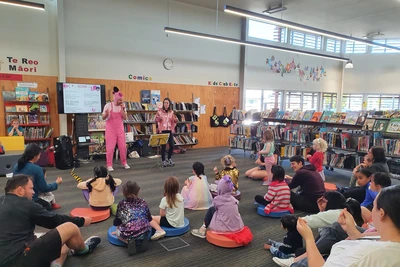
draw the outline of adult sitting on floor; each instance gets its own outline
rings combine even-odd
[[[5,189],[5,195],[0,197],[0,266],[5,267],[44,266],[61,267],[66,259],[70,249],[73,255],[83,255],[91,253],[101,241],[100,237],[92,236],[84,242],[78,227],[91,225],[91,218],[84,218],[80,217],[72,218],[68,216],[55,214],[48,211],[40,205],[31,200],[34,193],[32,180],[27,175],[13,175],[15,176],[7,181]],[[48,232],[39,238],[35,237],[34,231],[36,225],[47,228],[52,229]]]
[[[317,204],[317,200],[324,195],[325,191],[324,183],[320,175],[316,170],[315,166],[311,164],[304,166],[304,159],[300,156],[297,155],[290,158],[291,169],[292,168],[296,174],[292,177],[286,175],[286,177],[284,178],[291,179],[291,181],[288,188],[293,189],[300,186],[302,190],[297,193],[291,192],[291,203],[294,208],[305,212],[314,213],[319,213],[319,208]]]
[[[372,212],[376,229],[380,236],[378,241],[370,240],[344,240],[334,245],[330,254],[326,261],[319,252],[315,244],[312,231],[300,217],[298,221],[297,229],[305,240],[308,257],[308,266],[388,266],[392,267],[400,265],[400,256],[398,252],[400,249],[400,215],[398,211],[400,208],[400,186],[392,186],[383,189],[374,201],[374,206]],[[361,237],[361,235],[355,226],[355,222],[351,214],[345,208],[339,218],[339,223],[352,239]]]

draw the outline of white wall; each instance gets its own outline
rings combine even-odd
[[[0,40],[0,72],[5,73],[25,74],[34,75],[56,76],[58,73],[57,35],[56,16],[56,7],[54,1],[45,0],[41,2],[45,4],[46,11],[43,11],[5,5],[1,5],[0,12],[0,31],[1,35]],[[9,61],[6,57],[12,57],[17,59],[18,63],[11,65],[16,65],[17,71],[9,71]],[[36,65],[22,64],[22,57],[31,60],[35,60],[39,63]],[[17,70],[19,66],[30,69],[27,72]],[[32,68],[36,67],[36,71]]]
[[[341,61],[331,60],[315,57],[271,50],[261,48],[247,47],[246,64],[245,85],[246,89],[259,89],[282,90],[321,92],[339,92],[341,85]],[[289,73],[285,73],[283,77],[279,74],[271,71],[271,67],[266,64],[266,59],[272,56],[275,56],[275,61],[280,61],[285,65],[294,59],[296,64],[300,63],[302,70],[305,66],[314,67],[319,67],[323,66],[327,75],[321,78],[319,82],[310,80],[306,82],[301,82],[297,71]]]
[[[355,54],[351,56],[355,68],[345,70],[344,85],[344,93],[372,93],[395,94],[400,94],[400,88],[399,78],[400,70],[400,54],[367,54],[357,55]]]
[[[216,81],[239,82],[239,65],[240,49],[238,45],[233,45],[207,40],[175,35],[166,36],[164,32],[164,25],[172,27],[214,34],[216,33],[216,12],[211,10],[171,1],[168,9],[168,0],[120,0],[116,1],[102,0],[64,0],[67,77],[99,78],[129,80],[128,75],[144,75],[152,78],[153,82],[207,85],[208,80]],[[222,35],[236,38],[240,38],[240,18],[220,13],[218,31]],[[171,58],[174,63],[173,69],[169,71],[165,70],[162,63],[165,58]]]

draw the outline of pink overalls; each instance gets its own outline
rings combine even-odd
[[[123,118],[121,112],[113,112],[114,105],[111,101],[111,108],[108,119],[106,122],[106,130],[105,134],[106,144],[106,159],[107,167],[113,167],[113,156],[116,144],[118,144],[118,148],[119,150],[121,163],[123,166],[127,164],[127,155],[125,133],[123,123]]]

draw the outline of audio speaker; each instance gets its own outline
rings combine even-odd
[[[67,169],[71,169],[73,166],[73,159],[72,142],[70,137],[65,135],[57,137],[56,136],[53,140],[54,149],[55,157],[55,162],[56,168],[64,170]]]

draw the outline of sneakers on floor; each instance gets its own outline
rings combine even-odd
[[[109,172],[114,171],[113,167],[112,166],[108,166],[110,167],[107,167],[107,171]]]
[[[130,169],[130,166],[127,164],[126,164],[122,167],[125,167],[123,168],[127,170]]]
[[[282,259],[275,257],[272,258],[274,262],[278,265],[282,267],[290,267],[294,262],[294,258]]]
[[[206,236],[206,231],[205,231],[202,229],[203,227],[199,229],[193,229],[191,232],[191,234],[197,237],[201,238],[205,238]]]
[[[166,167],[170,166],[169,161],[165,160],[162,162],[162,167]]]
[[[270,184],[270,182],[268,181],[263,181],[262,185],[265,186],[269,186]]]
[[[166,234],[166,232],[162,230],[163,231],[158,232],[157,230],[153,236],[151,236],[151,240],[154,241],[159,239],[165,236]]]
[[[171,160],[173,159],[168,159],[167,162],[168,162],[170,166],[174,166],[175,165],[173,161]]]
[[[60,209],[61,207],[59,204],[55,203],[52,204],[52,209]]]
[[[70,251],[71,255],[78,256],[90,254],[97,246],[101,242],[101,238],[98,236],[91,236],[84,242],[87,248],[88,249],[80,253],[73,250]]]

